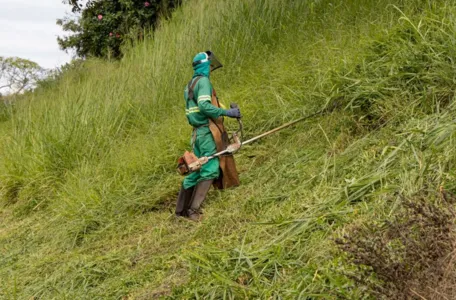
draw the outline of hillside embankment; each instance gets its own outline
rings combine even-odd
[[[117,62],[88,60],[48,88],[38,90],[3,113],[0,125],[0,299],[150,299],[164,297],[179,299],[342,299],[377,298],[398,295],[431,299],[434,274],[439,282],[451,282],[453,261],[441,260],[452,255],[452,216],[449,224],[423,223],[422,210],[431,211],[431,217],[453,208],[441,204],[455,192],[455,115],[456,7],[453,1],[397,0],[340,1],[244,0],[216,1],[187,1],[151,36],[127,49],[125,57]],[[242,109],[246,137],[251,137],[327,106],[326,113],[242,148],[236,157],[242,186],[224,191],[211,191],[205,205],[205,220],[199,224],[173,218],[173,207],[182,179],[175,172],[176,158],[189,148],[191,129],[186,121],[182,91],[192,74],[191,60],[197,52],[212,49],[225,66],[210,76],[222,103],[237,102]],[[432,258],[411,266],[407,249],[441,242],[440,252],[430,251]],[[353,258],[352,245],[382,252],[360,270]],[[414,223],[401,227],[405,202],[424,198],[424,209],[415,209]],[[412,228],[406,239],[389,239],[382,224],[396,224],[396,228]],[[420,222],[442,234],[440,240],[421,239]],[[410,277],[397,287],[388,270],[400,269]],[[359,242],[367,237],[360,228],[370,228],[374,247]],[[335,241],[345,236],[345,253]],[[231,131],[237,127],[234,121],[226,120]]]

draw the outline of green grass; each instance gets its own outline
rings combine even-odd
[[[393,214],[401,195],[410,195],[423,189],[438,189],[440,185],[455,192],[455,147],[454,102],[455,20],[456,6],[450,1],[389,0],[375,1],[324,1],[259,0],[203,1],[187,2],[148,39],[127,49],[125,58],[119,62],[87,61],[84,66],[65,75],[55,87],[37,91],[16,105],[14,113],[0,124],[1,147],[0,274],[0,298],[19,299],[34,297],[41,299],[148,299],[160,296],[174,298],[357,299],[362,293],[344,274],[351,270],[336,251],[333,239],[344,233],[347,224],[379,219]],[[211,190],[205,206],[205,222],[194,224],[173,218],[173,206],[182,178],[175,173],[176,159],[188,146],[191,130],[186,121],[183,109],[182,90],[191,75],[190,61],[195,52],[212,49],[226,66],[213,74],[211,78],[223,103],[237,102],[243,111],[246,137],[250,137],[328,105],[333,111],[246,147],[236,156],[242,184],[238,188],[220,192]],[[232,130],[236,122],[228,121]]]

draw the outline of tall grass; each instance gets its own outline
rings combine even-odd
[[[161,296],[180,298],[357,298],[361,293],[350,279],[343,275],[347,267],[334,253],[331,238],[343,233],[345,224],[393,214],[399,195],[410,195],[423,188],[444,185],[451,190],[454,179],[454,82],[454,16],[456,9],[450,1],[391,0],[373,1],[293,1],[289,0],[209,1],[188,1],[143,42],[130,46],[121,62],[87,61],[82,68],[65,75],[55,87],[38,91],[18,105],[10,120],[0,125],[4,142],[1,148],[1,190],[3,207],[0,216],[0,296],[7,298],[121,298],[148,299]],[[222,192],[211,192],[206,207],[206,221],[196,225],[174,220],[170,216],[181,179],[174,171],[176,157],[187,148],[190,132],[183,111],[182,90],[191,75],[190,61],[195,52],[210,49],[225,63],[225,68],[212,74],[212,80],[223,103],[236,102],[241,105],[247,137],[330,104],[332,112],[244,148],[237,157],[242,184],[239,188]]]

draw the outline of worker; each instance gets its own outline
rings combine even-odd
[[[225,150],[229,143],[227,134],[223,125],[223,116],[234,118],[241,118],[240,108],[223,109],[220,104],[210,81],[210,73],[223,66],[211,51],[197,53],[193,60],[193,67],[194,73],[192,79],[185,88],[184,95],[186,106],[186,115],[189,123],[193,128],[191,140],[193,152],[198,158],[211,156],[217,152]],[[178,196],[175,215],[185,217],[193,221],[201,221],[201,206],[212,184],[220,189],[240,185],[233,155],[227,155],[209,160],[199,171],[189,174],[184,180]]]

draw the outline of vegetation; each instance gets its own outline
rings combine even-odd
[[[346,275],[352,277],[358,286],[365,288],[366,296],[370,294],[389,299],[408,299],[417,297],[423,299],[452,299],[456,297],[455,284],[454,256],[453,252],[456,239],[454,228],[455,217],[454,206],[455,198],[442,189],[439,194],[434,191],[424,191],[408,199],[404,199],[401,204],[402,207],[392,221],[388,220],[381,222],[371,222],[362,226],[356,225],[350,229],[351,234],[338,242],[343,250],[357,267],[356,271]]]
[[[438,197],[456,193],[454,99],[456,48],[456,4],[448,0],[365,0],[341,1],[244,0],[221,1],[187,1],[151,35],[126,50],[123,59],[114,63],[92,59],[62,75],[57,84],[45,87],[28,96],[0,126],[1,209],[0,214],[0,297],[50,299],[149,299],[153,298],[214,299],[348,299],[392,297],[379,287],[389,287],[390,258],[403,254],[401,240],[379,225],[388,221],[392,228],[401,228],[409,220],[424,220],[425,224],[443,224],[430,228],[443,237],[439,259],[450,247],[452,238],[442,234],[453,227],[452,206]],[[237,157],[242,186],[225,191],[211,191],[205,206],[205,221],[196,224],[173,218],[174,203],[182,178],[175,173],[176,158],[187,148],[191,130],[185,120],[182,91],[191,74],[191,59],[199,50],[212,49],[225,66],[210,76],[223,103],[238,102],[243,113],[245,136],[252,137],[275,126],[326,107],[327,113],[243,148]],[[454,280],[454,260],[420,260],[416,263],[437,265],[411,267],[409,256],[395,260],[401,270],[419,270],[438,277],[444,263],[448,284]],[[357,261],[353,246],[368,248],[365,231],[373,234],[374,249],[392,249],[390,254]],[[428,238],[418,225],[404,234],[427,255],[433,251]],[[397,298],[429,290],[435,282],[428,280],[422,290],[413,288],[418,276],[409,276],[410,285],[395,285]],[[404,220],[404,209],[422,206],[424,210],[434,208],[436,219],[412,216]],[[450,221],[438,223],[443,213]],[[416,204],[403,206],[405,198]],[[369,280],[356,280],[365,274]],[[385,265],[383,274],[377,266]]]
[[[70,0],[62,2],[69,4],[72,8],[72,12],[79,13],[78,17],[72,16],[68,16],[57,21],[64,31],[72,33],[71,35],[57,38],[62,50],[74,49],[79,57],[112,57],[116,58],[120,57],[122,53],[121,48],[122,44],[131,40],[142,39],[144,30],[155,28],[159,21],[160,17],[167,17],[170,13],[182,0],[105,0],[91,1]]]
[[[38,64],[32,61],[16,57],[0,57],[0,92],[16,94],[32,89],[43,76],[45,72]]]

